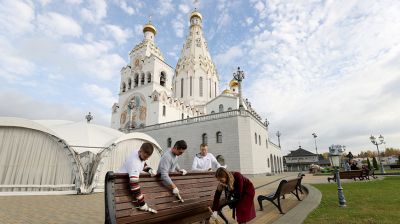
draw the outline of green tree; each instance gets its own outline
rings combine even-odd
[[[375,157],[373,157],[373,166],[375,170],[378,170],[378,165],[377,161]]]
[[[368,157],[367,159],[368,168],[370,171],[372,167],[370,161]]]
[[[398,157],[398,163],[400,166],[400,154]]]

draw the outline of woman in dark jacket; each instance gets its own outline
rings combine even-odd
[[[220,182],[215,193],[214,198],[212,210],[215,211],[220,211],[224,206],[228,205],[233,211],[232,217],[235,218],[235,212],[236,214],[236,219],[238,223],[245,223],[251,220],[256,217],[254,202],[255,190],[253,185],[250,180],[238,172],[228,172],[225,168],[221,167],[217,169],[217,170],[215,175],[219,182]],[[220,206],[220,197],[223,190],[225,194],[225,200]]]

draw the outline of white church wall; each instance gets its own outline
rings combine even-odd
[[[211,114],[212,112],[216,113],[228,111],[228,108],[232,108],[230,109],[233,110],[238,109],[238,106],[239,102],[237,97],[229,96],[225,95],[221,95],[211,101],[206,105],[206,112],[207,114]],[[220,111],[220,105],[224,106],[222,111]]]

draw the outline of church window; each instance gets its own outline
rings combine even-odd
[[[201,76],[199,79],[199,96],[202,97],[203,95],[203,79]]]
[[[124,81],[122,84],[122,92],[125,92],[126,90],[126,85]]]
[[[140,75],[136,74],[135,73],[134,80],[134,87],[137,87],[138,85],[138,81],[139,77],[138,76]]]
[[[207,144],[208,142],[208,138],[206,133],[203,133],[202,136],[202,144]]]
[[[259,134],[259,145],[261,145],[261,136]]]
[[[165,86],[166,78],[166,76],[164,72],[161,72],[160,77],[160,84],[161,86]]]
[[[255,133],[255,144],[257,144],[257,133]]]
[[[141,85],[144,85],[145,81],[145,75],[143,72],[141,75]]]
[[[173,139],[169,138],[167,140],[167,147],[172,147],[172,140]]]
[[[163,116],[166,116],[166,106],[164,104],[163,109]]]
[[[214,114],[215,112],[216,111],[211,111],[211,114]]]
[[[212,87],[211,83],[211,79],[209,79],[209,96],[211,99],[211,91],[212,93],[211,89],[211,85]]]
[[[266,139],[266,147],[268,150],[268,139]]]
[[[216,134],[216,142],[218,143],[222,143],[222,134],[219,130]]]
[[[216,89],[217,91],[216,83],[215,81],[214,86],[214,97],[216,97],[217,92]]]
[[[227,110],[230,111],[233,109],[230,107],[229,106]]]
[[[268,157],[267,159],[267,164],[269,168],[270,166],[270,161]]]
[[[181,118],[183,121],[184,117],[184,113],[182,113]]]
[[[151,83],[151,73],[147,73],[147,83]]]
[[[192,77],[190,77],[190,96],[192,96]]]
[[[128,89],[131,89],[132,81],[130,77],[128,80]]]
[[[184,80],[182,77],[181,82],[181,98],[183,98],[184,84]]]
[[[223,112],[224,110],[223,105],[221,103],[219,106],[219,112]]]

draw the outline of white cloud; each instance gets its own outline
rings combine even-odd
[[[99,104],[107,108],[111,108],[114,103],[117,102],[117,98],[116,97],[112,95],[112,93],[108,88],[100,87],[97,85],[93,84],[89,84],[85,83],[83,86],[84,91],[91,97],[92,97],[94,101],[95,101]]]
[[[187,14],[190,10],[189,6],[185,4],[180,4],[179,7],[179,9],[182,13]]]
[[[215,61],[217,65],[222,67],[227,65],[231,63],[240,57],[244,56],[243,55],[243,52],[241,47],[239,46],[234,46],[230,48],[230,49],[223,53],[216,55],[215,60]]]
[[[44,6],[49,4],[53,1],[51,0],[40,0],[40,3]]]
[[[30,31],[32,31],[34,27],[32,23],[35,17],[34,12],[35,11],[33,3],[30,1],[21,1],[9,0],[5,0],[0,2],[0,32],[8,33],[19,34]]]
[[[172,26],[175,32],[176,36],[182,38],[184,35],[184,22],[181,14],[179,14],[176,18],[171,21]]]
[[[3,78],[9,82],[17,82],[28,76],[32,76],[35,69],[35,65],[24,57],[22,57],[18,50],[9,42],[3,38],[0,37],[0,74],[0,78]]]
[[[246,25],[251,25],[253,22],[254,21],[252,17],[248,17],[245,19]]]
[[[39,28],[49,35],[57,37],[58,36],[72,36],[77,37],[81,36],[82,32],[82,30],[79,24],[73,19],[64,15],[59,14],[54,12],[51,12],[41,15],[38,16],[38,24]]]
[[[82,3],[82,0],[65,0],[65,2],[73,5],[78,5]]]
[[[133,36],[133,31],[130,29],[129,28],[123,29],[121,27],[114,25],[106,25],[103,31],[109,35],[111,35],[118,44],[124,44],[127,40]]]
[[[107,4],[105,0],[89,0],[89,5],[87,8],[83,8],[81,11],[81,15],[83,19],[84,19],[88,22],[94,23],[98,23],[104,18],[107,16]]]
[[[136,10],[133,7],[129,6],[126,0],[116,0],[116,2],[121,9],[128,14],[131,15],[135,14]]]
[[[172,0],[159,0],[159,7],[154,11],[158,14],[162,16],[165,16],[171,13],[175,10],[173,3],[172,5]]]

